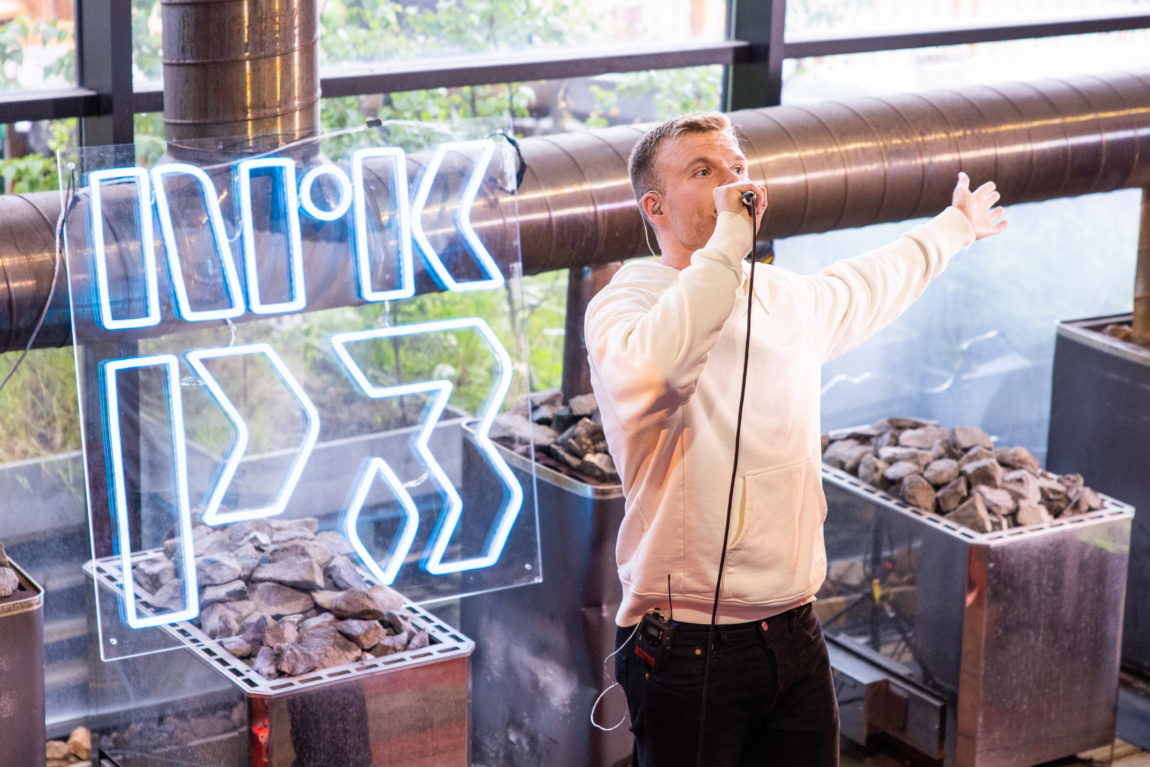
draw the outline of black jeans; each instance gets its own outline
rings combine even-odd
[[[763,621],[716,627],[706,702],[703,763],[707,767],[834,767],[838,764],[839,742],[838,712],[826,647],[818,620],[809,604]],[[657,671],[634,653],[634,627],[617,628],[616,645],[627,644],[616,656],[616,678],[625,690],[635,741],[635,767],[694,767],[697,759],[701,701],[708,625],[675,623],[668,658]]]

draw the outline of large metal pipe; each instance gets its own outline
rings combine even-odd
[[[993,177],[1010,204],[1150,185],[1150,70],[969,88],[742,111],[730,115],[744,135],[753,178],[766,181],[770,206],[759,237],[768,239],[930,215],[947,204],[959,168],[977,182]],[[516,224],[522,246],[523,270],[527,274],[613,262],[647,253],[642,226],[626,175],[626,157],[644,127],[630,126],[527,139],[520,143],[527,169],[517,206],[475,205],[472,224],[493,253],[514,253]],[[0,240],[0,266],[21,261],[28,276],[0,287],[0,339],[12,350],[27,341],[28,318],[13,314],[42,306],[54,261],[54,251],[30,244],[53,242],[42,234],[16,245],[12,239]],[[349,259],[304,259],[324,271],[308,284],[343,285],[308,307],[321,308],[355,301]],[[0,206],[0,229],[44,226],[40,213],[53,221],[59,205],[54,195],[28,195],[32,204]],[[55,324],[67,322],[67,303],[59,292],[38,345],[61,344],[67,335]]]
[[[318,21],[316,0],[162,0],[165,131],[170,153],[268,150],[317,133],[320,91],[318,77]]]

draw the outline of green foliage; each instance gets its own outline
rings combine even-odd
[[[79,449],[80,437],[73,352],[71,348],[32,350],[24,360],[17,372],[0,392],[0,433],[5,436],[0,442],[0,464]],[[6,377],[20,355],[19,350],[0,355],[0,380]]]
[[[36,153],[19,157],[0,160],[0,177],[4,180],[6,189],[13,193],[24,193],[44,191],[53,191],[59,188],[55,158]]]

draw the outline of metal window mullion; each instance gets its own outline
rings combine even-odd
[[[966,44],[1031,39],[1143,29],[1150,28],[1150,14],[1141,13],[1057,21],[960,27],[940,30],[923,30],[862,36],[813,37],[786,41],[783,45],[785,58],[799,58]]]
[[[744,60],[730,65],[724,74],[723,101],[725,111],[773,106],[780,103],[781,99],[786,4],[785,0],[728,0],[728,37],[733,40],[747,41],[750,53]]]
[[[82,146],[132,143],[134,137],[132,77],[132,55],[131,0],[107,0],[103,2],[85,2],[75,0],[77,82],[80,88],[96,92],[98,96],[98,114],[80,116],[80,142]]]

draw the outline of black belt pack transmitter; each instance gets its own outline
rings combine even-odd
[[[673,630],[673,625],[669,622],[658,612],[650,612],[644,615],[640,625],[634,649],[635,655],[653,669],[661,669],[665,665],[671,642]]]

